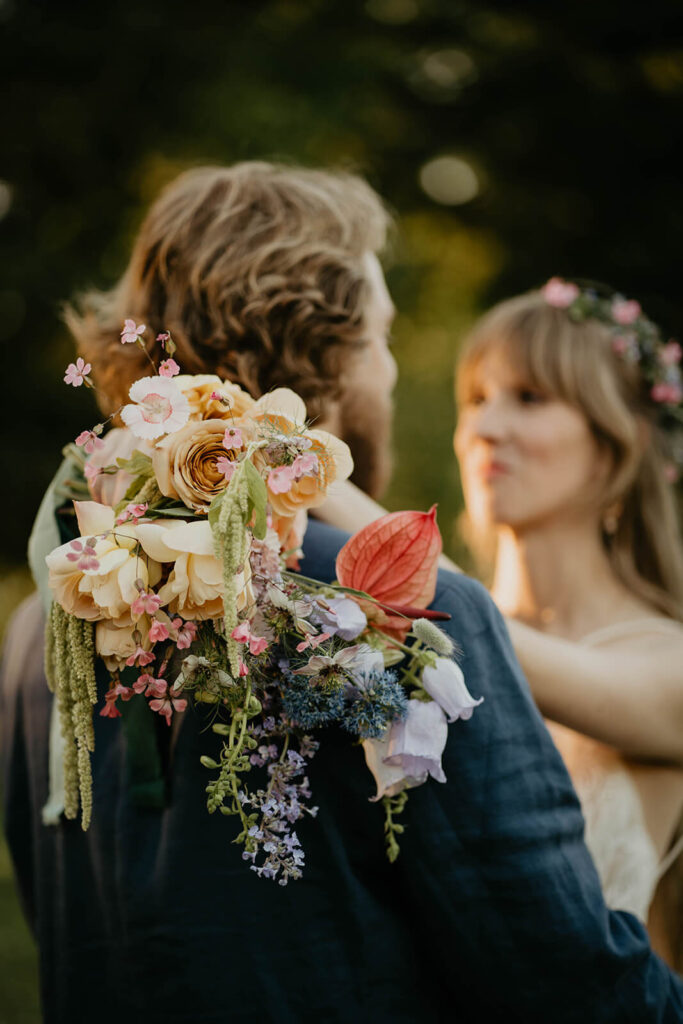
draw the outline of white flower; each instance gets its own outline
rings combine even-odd
[[[369,645],[363,644],[358,646],[359,652],[356,656],[350,670],[355,683],[360,689],[365,690],[370,686],[375,676],[384,671],[385,665],[382,653],[369,647]]]
[[[422,773],[419,777],[408,776],[401,766],[395,766],[385,763],[388,755],[392,727],[390,727],[381,739],[365,739],[362,744],[367,765],[375,780],[377,787],[377,794],[369,799],[375,802],[386,796],[390,797],[395,796],[403,790],[416,787],[424,783],[427,777],[427,772]]]
[[[446,658],[437,658],[435,667],[427,666],[423,669],[422,684],[425,690],[447,715],[449,723],[459,719],[468,720],[472,717],[473,709],[482,703],[484,698],[476,700],[471,696],[467,689],[462,671],[456,663]]]
[[[317,619],[324,627],[325,631],[342,639],[348,641],[355,639],[367,626],[367,619],[364,612],[355,601],[346,597],[325,599],[325,608],[318,601],[315,613]]]
[[[358,662],[362,665],[370,649],[366,644],[342,648],[332,656],[322,655],[313,655],[305,666],[297,670],[294,674],[310,676],[318,675],[324,670],[342,668],[351,671]]]
[[[121,412],[121,418],[137,437],[150,440],[177,430],[187,422],[190,412],[188,400],[173,380],[160,376],[140,378],[129,389],[129,396],[134,404],[125,406]]]
[[[437,703],[411,699],[408,703],[408,712],[406,718],[393,724],[390,729],[388,751],[383,764],[402,769],[404,776],[425,782],[428,775],[440,782],[445,782],[446,778],[441,763],[441,759],[448,735],[448,728],[445,715]]]
[[[316,633],[315,627],[307,620],[313,609],[312,601],[306,600],[292,600],[278,586],[268,584],[267,589],[267,598],[274,606],[287,612],[292,616],[296,629],[305,634]]]

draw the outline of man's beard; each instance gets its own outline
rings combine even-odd
[[[344,393],[340,405],[340,435],[350,448],[354,463],[354,471],[349,479],[372,498],[379,499],[389,483],[393,466],[391,443],[393,408],[390,397],[380,400],[371,393],[355,390]]]

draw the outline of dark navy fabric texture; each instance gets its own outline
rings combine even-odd
[[[9,634],[3,663],[1,708],[6,830],[24,906],[40,947],[41,988],[46,1024],[220,1024],[235,1021],[393,1024],[484,1021],[604,1024],[683,1021],[683,990],[680,980],[650,951],[645,930],[631,914],[607,911],[592,862],[583,841],[583,820],[569,777],[536,708],[509,644],[504,624],[483,587],[464,576],[441,572],[434,606],[453,616],[445,626],[462,650],[460,661],[471,693],[486,698],[469,722],[452,724],[443,761],[448,782],[430,782],[409,794],[399,859],[391,866],[384,857],[382,806],[369,801],[375,789],[361,749],[340,733],[328,729],[309,773],[319,817],[296,826],[306,853],[305,878],[284,888],[251,873],[233,839],[236,821],[206,812],[204,788],[210,776],[198,757],[217,751],[219,740],[193,711],[186,713],[172,745],[159,715],[159,753],[169,789],[165,808],[143,808],[132,801],[125,735],[120,722],[95,716],[94,815],[87,835],[76,821],[45,828],[39,814],[47,795],[47,756],[51,700],[42,671],[42,614],[35,597],[21,606]],[[312,521],[305,543],[305,574],[331,581],[342,534]]]

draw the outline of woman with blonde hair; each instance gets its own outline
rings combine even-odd
[[[554,278],[543,289],[503,302],[485,315],[466,340],[457,375],[459,419],[455,439],[468,515],[474,533],[495,534],[496,552],[491,595],[508,619],[511,635],[539,706],[570,771],[584,811],[586,835],[608,902],[648,920],[656,947],[670,962],[680,957],[680,916],[672,913],[678,873],[672,869],[656,900],[655,889],[682,850],[676,835],[683,809],[683,557],[673,486],[682,452],[681,348],[675,341],[665,343],[635,301]]]
[[[683,837],[677,837],[683,809],[683,552],[675,508],[674,477],[683,458],[683,410],[679,344],[664,341],[637,303],[603,290],[554,279],[543,288],[499,304],[477,323],[465,343],[457,372],[458,414],[455,448],[460,465],[470,533],[495,548],[492,596],[506,617],[515,648],[536,699],[571,774],[584,811],[587,843],[598,869],[608,905],[629,910],[648,923],[656,950],[680,969],[680,874]]]

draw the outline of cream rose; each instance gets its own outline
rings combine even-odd
[[[225,474],[218,469],[218,459],[222,457],[234,461],[240,450],[225,448],[222,442],[226,431],[226,420],[191,421],[179,430],[163,439],[156,447],[152,456],[153,468],[162,494],[179,499],[183,504],[198,511],[206,511],[216,495],[225,489],[227,482]]]
[[[158,592],[162,602],[171,614],[178,614],[185,619],[202,620],[220,618],[223,614],[223,599],[222,564],[214,555],[213,539],[208,521],[172,523],[163,526],[159,523],[139,524],[137,528],[143,549],[156,561],[174,563],[168,579]],[[243,570],[237,575],[238,611],[254,602],[248,553]]]
[[[185,375],[174,377],[174,382],[184,394],[190,404],[190,416],[192,420],[224,419],[232,420],[246,414],[254,404],[252,397],[235,383],[222,380],[216,375]],[[214,391],[226,399],[229,404],[210,398]]]
[[[138,646],[134,638],[134,630],[138,629],[142,637],[141,646],[143,650],[151,650],[151,644],[148,637],[150,621],[149,616],[144,616],[142,620],[138,620],[135,624],[125,617],[117,622],[111,621],[101,621],[96,624],[95,633],[95,651],[104,661],[107,668],[110,672],[123,669],[127,658],[134,654]]]
[[[145,586],[153,586],[161,579],[161,568],[157,561],[139,556],[136,528],[128,524],[116,527],[113,508],[94,502],[74,502],[81,538],[95,538],[94,550],[95,568],[79,568],[79,561],[68,558],[75,553],[71,542],[62,545],[49,554],[46,559],[49,572],[49,584],[57,601],[67,612],[89,621],[119,618],[130,613],[130,606],[137,596],[136,580],[142,580]]]

